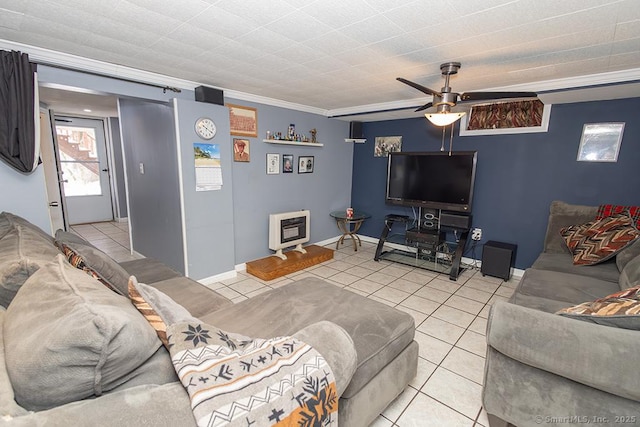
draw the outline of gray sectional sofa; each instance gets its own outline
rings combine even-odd
[[[510,300],[493,305],[488,321],[487,332],[488,346],[485,369],[483,403],[492,427],[511,424],[521,427],[545,425],[640,425],[640,371],[637,366],[640,355],[640,315],[616,316],[610,319],[587,316],[570,316],[554,314],[565,308],[604,297],[640,284],[640,244],[637,240],[613,258],[597,265],[575,265],[560,232],[561,228],[594,220],[598,207],[573,205],[555,200],[551,206],[543,253],[525,273]],[[611,326],[620,321],[625,327]]]
[[[367,426],[400,394],[417,373],[418,346],[414,339],[414,320],[408,314],[334,286],[321,280],[307,278],[261,294],[236,304],[210,289],[181,275],[158,261],[143,259],[118,264],[92,245],[75,235],[59,231],[54,238],[20,217],[2,212],[0,218],[0,423],[12,426],[121,426],[125,425],[180,426],[195,425],[187,394],[176,376],[168,353],[147,321],[133,306],[127,295],[126,283],[130,275],[166,294],[202,321],[224,330],[261,338],[292,335],[312,345],[324,356],[335,375],[339,400],[339,421],[341,426]]]

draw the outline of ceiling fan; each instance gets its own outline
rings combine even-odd
[[[440,65],[441,72],[445,79],[445,83],[440,92],[431,89],[421,85],[399,77],[396,80],[406,84],[426,94],[433,96],[433,101],[426,104],[415,110],[417,112],[425,110],[435,105],[437,113],[450,113],[451,107],[455,106],[458,102],[467,102],[499,99],[514,98],[534,98],[538,95],[534,92],[468,92],[460,93],[452,92],[449,82],[450,76],[456,74],[461,67],[461,62],[448,62]]]

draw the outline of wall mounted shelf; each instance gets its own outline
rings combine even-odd
[[[279,140],[263,139],[263,142],[274,144],[291,145],[302,146],[321,147],[325,144],[320,143],[302,142],[286,140]]]

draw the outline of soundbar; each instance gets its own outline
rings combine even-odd
[[[407,243],[420,243],[429,245],[435,247],[441,242],[445,240],[445,232],[436,230],[412,228],[412,229],[407,230],[405,235]]]
[[[472,215],[459,214],[455,213],[446,212],[442,212],[440,216],[440,227],[448,227],[460,229],[470,229],[472,222]]]

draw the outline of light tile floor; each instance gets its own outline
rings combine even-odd
[[[516,277],[506,282],[501,279],[481,275],[477,269],[469,268],[455,281],[449,280],[448,276],[385,261],[373,262],[375,246],[365,241],[356,253],[348,242],[334,253],[334,259],[272,281],[264,281],[241,271],[237,277],[208,286],[236,302],[305,277],[320,277],[332,284],[407,312],[414,317],[416,326],[415,339],[419,344],[418,374],[405,391],[385,409],[372,425],[373,427],[488,426],[487,415],[480,405],[486,347],[485,332],[489,308],[495,301],[508,299],[520,279]],[[73,226],[73,230],[119,261],[137,258],[129,254],[128,224],[111,222]]]

